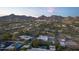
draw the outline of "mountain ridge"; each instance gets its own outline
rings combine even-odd
[[[42,15],[38,17],[34,17],[30,16],[21,15],[9,14],[11,15],[2,16],[0,17],[0,21],[18,21],[31,20],[39,20],[37,19],[44,20],[59,20],[57,21],[62,20],[66,20],[67,19],[69,20],[72,19],[70,20],[75,19],[79,19],[79,16],[75,17],[69,16],[70,17],[65,17],[56,15],[48,16],[48,17],[44,15]]]

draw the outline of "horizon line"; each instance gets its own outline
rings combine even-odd
[[[44,15],[36,16],[28,15],[22,14],[18,14],[10,13],[12,14],[8,14],[2,15],[4,14],[1,15],[0,13],[0,17],[2,17],[12,15],[23,16],[34,17],[38,18],[39,17],[44,16],[48,17],[55,16],[67,17],[79,17],[77,16],[73,16],[67,15],[69,16],[59,15],[53,14],[49,16]]]

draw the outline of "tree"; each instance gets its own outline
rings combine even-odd
[[[32,41],[32,47],[36,47],[35,48],[39,47],[39,40],[36,39]]]
[[[54,45],[56,46],[56,50],[58,51],[62,51],[66,48],[62,46],[59,44]]]
[[[51,43],[47,41],[45,44],[47,48],[48,49],[50,48],[48,47],[52,44]]]
[[[17,36],[18,36],[18,32],[14,32],[12,36],[12,40],[16,40]]]
[[[3,41],[11,40],[12,36],[10,33],[3,33],[2,36]]]

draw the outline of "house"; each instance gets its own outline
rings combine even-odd
[[[7,41],[5,42],[1,42],[0,45],[0,50],[6,50],[6,48],[10,46],[10,45],[14,43],[11,41]]]
[[[41,36],[37,37],[37,39],[41,40],[48,41],[48,36],[44,35],[39,35]]]
[[[55,46],[50,45],[49,47],[50,51],[55,51],[56,50]]]
[[[1,43],[0,45],[0,49],[5,47],[5,45]]]
[[[54,45],[55,41],[54,39],[56,38],[51,36],[46,35],[41,35],[38,37],[36,38],[40,40],[52,42]]]
[[[31,46],[29,45],[23,45],[21,48],[21,49],[25,48],[29,48]]]
[[[15,48],[14,44],[13,44],[9,45],[9,46],[4,49],[6,50],[13,50]]]
[[[24,45],[22,44],[17,42],[16,44],[15,42],[15,47],[17,51],[21,50],[19,49]]]
[[[65,44],[66,40],[64,39],[60,39],[59,42],[61,46],[65,47]]]
[[[25,35],[23,35],[18,37],[22,40],[29,40],[33,38],[33,37]]]
[[[73,49],[79,49],[79,45],[76,41],[72,40],[67,40],[66,43],[66,47]]]
[[[12,44],[5,48],[5,50],[12,50],[17,49],[15,50],[20,50],[20,49],[23,45],[20,43],[16,42]]]
[[[55,37],[49,36],[48,37],[48,41],[53,43],[54,45],[55,43]]]
[[[4,44],[0,44],[0,51],[4,51],[5,49],[5,45]]]

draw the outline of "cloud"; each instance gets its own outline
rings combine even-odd
[[[54,7],[48,7],[48,10],[46,10],[50,13],[52,13],[56,10],[55,9]]]
[[[0,9],[0,15],[4,15],[7,14],[7,11],[5,11],[2,9]]]

